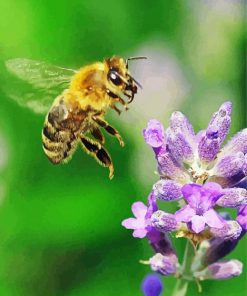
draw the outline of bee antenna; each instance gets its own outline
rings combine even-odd
[[[142,85],[133,77],[129,74],[128,75],[142,90]]]
[[[128,69],[128,63],[130,60],[134,60],[147,59],[147,57],[143,56],[139,56],[135,57],[130,57],[126,59],[126,64]]]
[[[144,56],[138,56],[136,57],[131,57],[127,58],[127,61],[132,60],[146,59],[148,58]]]

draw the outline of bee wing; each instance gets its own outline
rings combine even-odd
[[[11,79],[11,85],[6,91],[11,98],[16,101],[22,106],[28,107],[38,113],[44,113],[48,111],[56,96],[60,94],[68,85],[72,77],[77,71],[56,66],[41,62],[27,59],[18,58],[5,61],[7,71],[15,76],[15,80]]]

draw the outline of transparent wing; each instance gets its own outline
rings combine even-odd
[[[6,61],[6,67],[9,73],[15,76],[15,78],[8,79],[8,83],[5,87],[6,92],[12,99],[16,101],[22,106],[28,107],[38,113],[44,113],[48,111],[55,97],[61,93],[68,85],[72,77],[77,71],[56,66],[55,66],[42,62],[26,59],[18,58]]]

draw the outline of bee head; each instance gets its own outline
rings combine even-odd
[[[107,78],[109,82],[115,89],[117,88],[121,93],[129,98],[129,99],[128,103],[132,102],[134,96],[137,92],[137,88],[142,86],[130,75],[130,73],[128,69],[128,61],[131,60],[138,59],[142,59],[145,57],[131,58],[124,60],[125,59],[118,57],[114,56],[110,59],[106,59],[105,62],[107,66],[108,70],[107,74]]]

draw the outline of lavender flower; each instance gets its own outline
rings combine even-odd
[[[133,203],[132,207],[132,211],[135,217],[136,218],[129,218],[122,221],[122,226],[123,226],[128,229],[132,229],[134,230],[133,235],[134,237],[139,238],[143,238],[147,236],[152,240],[156,241],[157,234],[155,230],[152,226],[150,220],[151,217],[154,212],[158,209],[155,196],[151,193],[148,198],[148,206],[141,202],[137,202]]]
[[[176,219],[179,222],[184,222],[189,223],[191,229],[196,233],[198,233],[204,230],[206,224],[211,227],[218,228],[224,227],[224,222],[220,215],[213,209],[217,201],[222,195],[222,191],[221,186],[215,183],[210,182],[203,186],[195,184],[190,184],[182,186],[182,192],[184,197],[188,204],[179,210],[175,213]]]
[[[232,187],[244,178],[244,173],[246,169],[247,135],[247,128],[240,132],[229,141],[224,148],[220,150],[222,144],[230,128],[232,106],[230,102],[225,102],[213,116],[206,130],[200,132],[196,135],[188,119],[180,112],[174,112],[171,117],[170,122],[170,126],[164,133],[161,123],[158,124],[157,120],[150,120],[147,127],[144,131],[144,137],[147,142],[154,150],[158,164],[158,170],[162,179],[173,181],[172,186],[178,190],[183,185],[190,183],[197,183],[201,184],[209,181],[218,183],[224,188]],[[168,200],[172,199],[171,191],[166,189],[163,194],[159,195],[161,199]],[[159,139],[159,141],[150,141],[151,138]],[[173,198],[178,199],[177,191]]]
[[[141,238],[145,237],[147,233],[147,228],[146,230],[147,224],[145,218],[145,217],[147,213],[147,206],[146,206],[141,202],[135,202],[132,206],[132,211],[135,217],[136,218],[130,218],[126,219],[122,222],[122,226],[123,226],[128,229],[132,229],[134,230],[133,235],[135,237]]]
[[[236,260],[220,261],[235,248],[247,230],[247,129],[242,130],[234,136],[223,148],[221,147],[230,129],[232,105],[230,102],[224,102],[220,107],[218,111],[214,113],[206,129],[195,133],[189,120],[180,112],[174,112],[170,119],[170,126],[165,130],[161,123],[154,119],[150,120],[143,134],[146,142],[152,147],[157,161],[158,171],[160,177],[154,185],[148,199],[148,207],[141,203],[135,203],[132,209],[136,219],[131,218],[123,221],[123,225],[127,228],[134,229],[134,236],[142,238],[146,236],[155,253],[148,261],[153,271],[157,271],[164,276],[175,274],[185,279],[189,278],[198,280],[211,279],[224,279],[240,275],[242,271],[242,263]],[[169,239],[170,232],[176,232],[176,238],[184,237],[188,240],[183,264],[179,264],[175,250]],[[217,210],[221,208],[232,208],[238,211],[236,221],[228,215],[222,215]],[[163,210],[167,202],[177,202],[179,209],[171,214]],[[157,200],[163,203],[162,210],[157,207]],[[187,259],[191,263],[188,267]]]
[[[160,277],[154,274],[149,274],[151,275],[146,276],[143,281],[142,284],[142,290],[145,296],[159,296],[161,293],[163,289],[163,285],[161,281]]]

